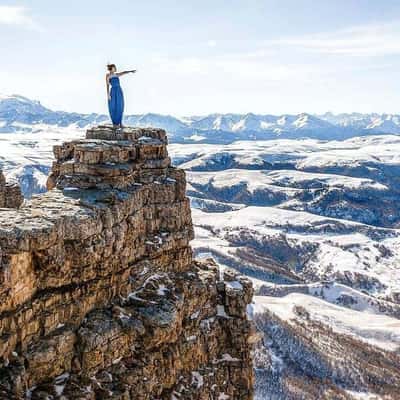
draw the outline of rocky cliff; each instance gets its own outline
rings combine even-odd
[[[0,208],[16,208],[20,207],[23,202],[23,196],[20,188],[18,184],[10,182],[6,182],[6,180],[2,171],[0,171]]]
[[[192,251],[189,243],[193,236],[190,206],[185,194],[185,176],[184,171],[171,167],[167,151],[167,139],[164,131],[155,129],[128,129],[114,131],[105,125],[88,130],[86,139],[73,141],[54,148],[56,158],[48,182],[49,192],[34,197],[18,209],[1,209],[0,214],[0,246],[1,250],[0,291],[0,399],[193,399],[252,399],[253,374],[250,351],[254,333],[245,313],[253,294],[249,279],[228,270],[221,274],[211,260],[201,262],[192,259]]]

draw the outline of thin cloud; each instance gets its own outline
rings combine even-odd
[[[297,63],[288,65],[284,63],[274,62],[262,56],[259,57],[249,56],[245,53],[238,53],[227,55],[218,55],[206,58],[194,57],[171,58],[167,56],[165,57],[157,57],[152,60],[152,67],[159,70],[157,73],[167,73],[169,76],[186,77],[192,76],[198,79],[212,77],[220,82],[226,82],[233,79],[237,85],[241,83],[245,86],[251,85],[260,86],[262,82],[276,83],[302,79],[304,82],[313,82],[317,75],[328,76],[333,72],[337,72],[336,68],[329,69],[324,66]]]
[[[24,7],[18,6],[0,6],[0,25],[19,26],[32,29],[38,29],[38,26],[32,18],[28,9]]]
[[[355,56],[364,56],[368,57],[392,55],[400,54],[400,29],[398,24],[390,23],[391,24],[370,25],[355,27],[329,33],[323,33],[298,37],[293,37],[268,41],[264,42],[265,48],[289,48],[293,51],[317,53],[336,55]]]

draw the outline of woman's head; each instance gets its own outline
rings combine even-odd
[[[116,65],[114,64],[107,64],[107,70],[111,73],[115,73],[117,70]]]

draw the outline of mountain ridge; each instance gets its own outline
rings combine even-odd
[[[371,113],[372,114],[352,113],[333,114],[329,112],[317,115],[303,112],[299,114],[284,114],[280,115],[248,113],[244,114],[234,113],[216,113],[200,116],[191,116],[179,117],[154,113],[136,114],[126,115],[124,121],[126,125],[145,127],[152,126],[168,130],[172,141],[186,143],[202,142],[207,143],[229,143],[236,140],[264,140],[280,138],[299,138],[308,137],[324,140],[342,140],[356,136],[383,134],[400,134],[400,115]],[[20,95],[0,95],[0,133],[8,133],[26,131],[31,131],[41,125],[64,127],[72,125],[78,128],[86,128],[91,125],[108,121],[108,115],[94,113],[88,114],[52,110],[37,100],[33,100]]]

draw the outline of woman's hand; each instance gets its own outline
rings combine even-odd
[[[108,100],[111,101],[111,95],[108,95]]]

